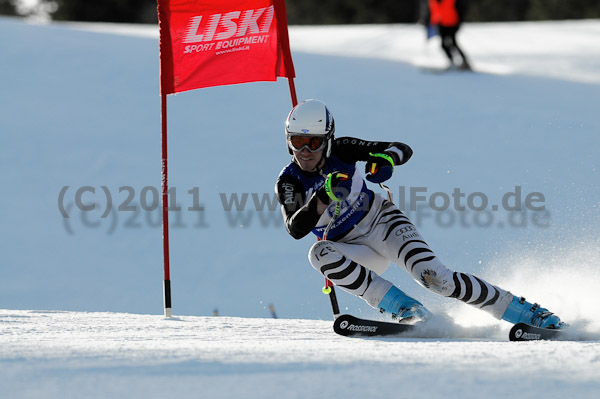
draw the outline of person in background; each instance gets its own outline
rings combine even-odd
[[[467,70],[471,70],[471,66],[462,50],[457,44],[456,35],[459,29],[465,13],[465,0],[428,0],[429,12],[429,26],[436,26],[441,39],[441,46],[449,60],[451,69]]]

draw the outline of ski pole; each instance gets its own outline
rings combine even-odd
[[[339,305],[333,283],[329,279],[325,278],[325,285],[322,289],[323,293],[329,296],[330,301],[334,318],[335,320],[340,314]],[[327,240],[327,236],[335,221],[339,215],[340,207],[340,203],[338,202],[334,213],[323,235],[323,240]],[[393,196],[391,191],[388,186],[384,185],[383,183],[379,183],[380,187],[386,191],[388,196],[389,201],[393,203]]]
[[[329,279],[325,278],[325,285],[322,290],[323,293],[329,296],[330,301],[334,318],[335,319],[339,316],[340,312],[336,294],[333,283]],[[335,210],[329,223],[323,235],[323,240],[326,240],[329,232],[338,216],[340,211],[340,202],[337,202]]]
[[[386,191],[388,196],[389,201],[393,203],[393,198],[391,190],[390,191],[389,187],[382,183],[379,183],[380,187]]]
[[[334,320],[340,315],[339,306],[337,299],[336,293],[332,282],[326,278],[325,279],[325,285],[322,290],[325,295],[326,293],[329,297],[332,309],[333,317],[334,315]]]

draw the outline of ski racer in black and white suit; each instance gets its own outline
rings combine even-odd
[[[391,262],[403,267],[423,287],[442,296],[455,298],[488,312],[495,317],[513,323],[524,322],[540,327],[559,328],[564,325],[557,316],[475,276],[450,270],[439,260],[410,220],[391,202],[369,189],[357,166],[357,162],[365,161],[366,180],[375,183],[380,183],[390,178],[394,168],[407,162],[413,154],[409,145],[398,142],[378,142],[349,137],[334,138],[335,126],[333,117],[323,102],[308,99],[293,108],[286,121],[286,139],[292,160],[280,173],[275,187],[288,233],[298,240],[311,232],[320,239],[311,247],[308,257],[313,267],[335,285],[349,293],[363,298],[369,305],[405,322],[426,319],[432,316],[419,301],[407,295],[391,282],[381,277]],[[321,239],[334,214],[337,205],[339,210],[325,240]]]

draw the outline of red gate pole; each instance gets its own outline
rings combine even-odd
[[[161,178],[162,202],[162,222],[163,244],[164,270],[164,284],[163,288],[164,304],[164,315],[168,318],[172,317],[171,293],[170,276],[169,247],[169,227],[168,210],[169,206],[168,201],[168,173],[167,150],[167,94],[161,94],[161,131],[162,153]]]
[[[277,26],[276,26],[282,53],[283,53],[283,60],[285,71],[287,75],[290,91],[292,106],[294,107],[298,104],[294,80],[295,72],[291,55],[291,49],[289,43],[289,38],[287,20],[287,16],[285,4],[285,0],[276,0],[274,3],[275,12],[276,14]]]
[[[288,78],[289,88],[290,88],[290,92],[292,104],[293,108],[294,107],[298,104],[296,92],[293,78]]]

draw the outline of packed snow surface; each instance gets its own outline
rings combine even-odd
[[[167,320],[161,316],[117,313],[1,310],[0,315],[0,381],[7,398],[102,398],[113,397],[146,398],[173,397],[239,398],[376,397],[400,395],[409,398],[437,398],[448,395],[463,398],[496,398],[537,395],[540,389],[547,389],[543,397],[595,398],[600,390],[600,346],[597,342],[559,342],[511,343],[488,339],[353,339],[333,335],[330,321],[182,316]]]

